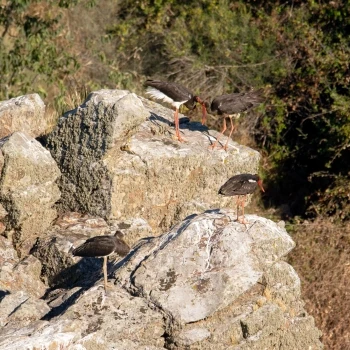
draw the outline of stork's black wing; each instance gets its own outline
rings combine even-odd
[[[147,80],[145,83],[146,86],[150,86],[160,91],[175,101],[179,102],[183,101],[187,101],[193,99],[194,96],[192,92],[190,91],[185,87],[180,84],[171,82],[167,82],[156,80]]]
[[[89,257],[95,257],[106,256],[112,253],[115,249],[115,236],[96,236],[91,238],[86,241],[81,245],[73,250],[72,253],[74,256]]]
[[[260,90],[243,93],[237,93],[222,95],[217,97],[212,101],[211,108],[212,111],[216,111],[221,114],[225,113],[226,114],[232,114],[244,112],[259,105],[264,99],[262,95],[263,90],[261,88]]]
[[[242,195],[248,194],[253,192],[255,189],[257,185],[257,179],[256,175],[248,174],[240,174],[230,178],[225,184],[221,186],[218,193],[225,196]]]

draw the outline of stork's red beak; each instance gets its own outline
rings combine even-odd
[[[198,96],[196,99],[198,103],[200,103],[202,106],[202,125],[206,125],[206,120],[207,112],[205,104],[204,100],[203,102]]]
[[[263,193],[264,191],[265,193],[265,191],[262,185],[262,181],[260,178],[257,182],[259,186]]]
[[[207,112],[206,107],[204,102],[202,102],[202,125],[206,125],[206,120]]]

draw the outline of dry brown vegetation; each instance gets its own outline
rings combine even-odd
[[[322,340],[326,349],[341,350],[350,349],[350,267],[350,224],[342,225],[335,224],[324,218],[320,218],[312,222],[305,222],[301,224],[297,224],[292,227],[291,234],[297,245],[290,255],[290,262],[299,275],[302,281],[302,294],[307,311],[315,318],[316,324],[323,332]]]

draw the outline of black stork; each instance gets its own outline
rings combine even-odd
[[[262,181],[257,174],[240,174],[232,177],[223,185],[220,188],[218,193],[224,196],[238,196],[237,203],[237,221],[243,224],[248,224],[244,217],[244,207],[247,194],[253,193],[258,185],[263,192],[265,191],[262,185]],[[243,218],[239,220],[239,206],[241,205],[243,213]],[[240,197],[243,196],[243,199]]]
[[[196,103],[200,103],[202,106],[202,124],[205,125],[206,121],[206,107],[204,101],[201,100],[200,97],[196,96],[190,91],[185,87],[177,83],[171,82],[167,82],[156,80],[148,80],[144,83],[147,87],[146,93],[152,97],[159,100],[169,103],[175,108],[175,112],[174,116],[176,136],[179,142],[185,141],[181,137],[179,129],[179,119],[178,115],[180,106],[183,104],[189,109],[192,110],[196,107]]]
[[[124,242],[123,237],[123,233],[117,230],[115,235],[108,235],[96,236],[88,239],[81,245],[73,250],[72,253],[74,256],[87,257],[104,257],[103,267],[104,281],[105,293],[107,290],[107,260],[109,255],[116,253],[121,257],[126,256],[130,250],[130,247]]]
[[[220,137],[223,135],[227,128],[226,125],[226,118],[230,118],[231,127],[229,136],[225,145],[223,148],[227,151],[228,143],[233,131],[235,127],[232,121],[232,118],[237,119],[239,118],[241,113],[246,112],[251,109],[259,105],[264,99],[262,96],[263,89],[259,89],[259,90],[247,92],[248,93],[237,93],[227,94],[215,97],[209,107],[209,102],[205,102],[206,109],[210,109],[213,114],[217,114],[223,117],[223,127],[219,136],[213,145],[209,146],[214,149],[219,141]]]

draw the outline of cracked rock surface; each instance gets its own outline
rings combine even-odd
[[[56,183],[57,178],[60,176],[60,172],[55,162],[48,151],[37,141],[23,132],[16,132],[11,135],[0,140],[0,188],[0,201],[7,214],[3,219],[7,237],[11,236],[16,249],[19,254],[24,256],[28,254],[37,236],[43,235],[57,215],[57,211],[54,207],[55,202],[60,198],[60,192]]]
[[[45,116],[45,105],[44,103],[38,94],[30,94],[21,96],[0,102],[0,139],[10,135],[17,131],[23,132],[32,137],[37,137],[43,135],[48,127],[48,122]]]
[[[113,90],[101,90],[95,92],[78,108],[65,114],[60,120],[57,127],[49,136],[47,146],[62,171],[60,186],[62,194],[60,209],[86,212],[103,217],[109,221],[121,223],[138,218],[145,220],[156,234],[160,234],[187,216],[211,208],[234,204],[233,198],[227,198],[217,195],[218,189],[230,176],[244,172],[256,173],[260,157],[259,153],[249,148],[230,141],[228,153],[220,149],[212,151],[208,148],[216,133],[197,123],[180,124],[181,130],[186,142],[180,143],[172,138],[174,130],[169,124],[173,119],[173,111],[158,104],[137,96],[127,91]],[[134,242],[145,235],[141,233],[135,236]]]
[[[40,306],[39,311],[48,306],[51,310],[35,322],[29,324],[26,318],[21,320],[23,327],[14,332],[13,323],[9,322],[1,331],[0,349],[34,349],[40,345],[43,349],[58,349],[66,347],[70,349],[212,349],[225,350],[272,349],[299,350],[323,348],[319,338],[321,334],[314,324],[313,318],[305,312],[300,296],[300,281],[294,269],[282,260],[295,245],[281,224],[253,215],[246,215],[249,222],[247,226],[234,222],[234,212],[225,210],[212,210],[201,214],[190,216],[162,236],[142,239],[123,260],[109,265],[109,289],[106,297],[101,287],[102,279],[100,267],[90,270],[89,274],[68,289],[58,290],[40,301],[48,304]],[[17,316],[26,315],[25,310]]]
[[[246,215],[247,226],[236,222],[235,199],[217,195],[218,188],[232,175],[245,172],[257,173],[260,156],[256,151],[230,140],[228,153],[220,149],[213,151],[207,148],[218,134],[196,123],[184,122],[180,126],[184,144],[174,140],[173,111],[127,91],[101,90],[92,93],[82,105],[61,117],[56,129],[49,135],[46,144],[52,155],[26,132],[18,131],[0,140],[0,350],[161,350],[251,350],[271,349],[290,350],[322,350],[321,333],[304,309],[300,294],[300,279],[292,267],[283,260],[295,244],[281,224],[255,215]],[[73,257],[71,250],[92,236],[112,234],[119,229],[124,232],[126,241],[132,248],[129,254],[121,260],[112,254],[108,259],[108,289],[106,295],[103,288],[102,259]]]

